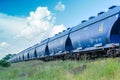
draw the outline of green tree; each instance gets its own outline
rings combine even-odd
[[[0,66],[5,67],[9,67],[10,65],[10,63],[8,61],[9,59],[15,55],[16,54],[10,54],[6,55],[6,56],[1,59],[3,60],[0,60]]]
[[[17,54],[10,54],[6,55],[3,59],[4,60],[8,60],[15,55]]]
[[[0,60],[0,66],[5,67],[9,67],[10,65],[10,63],[5,60]]]

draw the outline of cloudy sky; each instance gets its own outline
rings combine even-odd
[[[37,43],[40,43],[40,41],[48,37],[55,36],[53,35],[69,27],[73,27],[76,25],[80,24],[81,21],[85,19],[89,19],[87,18],[91,16],[95,16],[101,11],[107,11],[109,6],[116,5],[120,5],[120,0],[0,0],[0,59],[9,53],[13,53],[11,54],[17,53],[22,50]]]

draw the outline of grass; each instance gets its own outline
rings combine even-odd
[[[11,67],[7,68],[0,67],[0,80],[120,80],[120,59],[118,58],[114,59],[101,59],[94,61],[68,61],[70,60],[62,61],[58,61],[44,62],[35,60],[33,61],[21,62],[12,64]]]

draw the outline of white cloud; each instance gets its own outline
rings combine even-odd
[[[64,25],[56,25],[54,24],[55,20],[55,18],[51,12],[46,8],[48,7],[39,7],[35,10],[37,11],[34,11],[30,12],[30,16],[28,17],[27,18],[27,23],[28,25],[24,28],[23,29],[18,36],[21,37],[27,38],[28,39],[32,39],[36,37],[41,37],[39,38],[43,39],[47,37],[50,37],[52,35],[53,37],[54,33],[53,35],[54,32],[57,33],[63,30],[64,29],[65,29]],[[58,30],[55,30],[56,29]]]
[[[17,17],[4,14],[0,13],[0,34],[3,36],[0,36],[0,42],[1,42],[3,43],[0,43],[1,47],[0,47],[2,50],[1,46],[2,47],[9,46],[10,45],[10,47],[8,47],[8,49],[0,51],[0,55],[4,55],[10,53],[15,53],[39,42],[40,42],[40,40],[50,37],[57,33],[62,31],[62,30],[66,29],[63,24],[57,25],[55,25],[55,22],[56,18],[51,11],[49,11],[47,7],[38,7],[35,11],[31,11],[30,14],[30,16],[26,17]],[[3,42],[5,41],[6,41],[8,42]]]
[[[66,29],[63,24],[59,25],[58,25],[53,28],[51,32],[51,36],[52,36],[58,33],[59,32],[60,32]]]
[[[65,6],[66,5],[62,4],[61,0],[60,3],[59,1],[55,7],[55,10],[58,11],[64,11],[65,10]]]
[[[10,45],[6,42],[1,42],[0,45],[0,49],[4,49],[8,47]]]
[[[4,33],[6,33],[10,36],[11,34],[15,34],[15,35],[19,33],[19,31],[20,31],[25,27],[27,26],[26,22],[26,18],[22,18],[8,15],[0,13],[0,29],[4,31]],[[4,34],[5,38],[7,35],[5,37],[5,34]],[[8,33],[9,33],[10,34],[8,34]]]

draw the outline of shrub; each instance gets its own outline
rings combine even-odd
[[[10,65],[10,63],[5,60],[0,60],[0,66],[5,67],[9,67]]]

